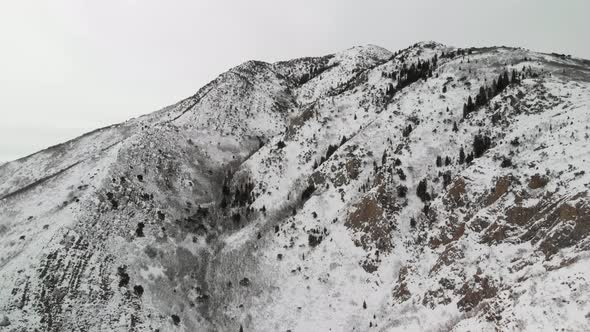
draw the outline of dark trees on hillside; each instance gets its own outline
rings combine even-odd
[[[402,136],[404,137],[408,137],[411,132],[413,129],[411,125],[408,125],[402,132]]]
[[[516,84],[520,81],[518,79],[518,75],[515,69],[513,69],[512,74],[511,82],[512,84]]]
[[[301,197],[302,201],[305,201],[309,199],[315,190],[316,189],[314,184],[312,182],[302,193]]]
[[[513,70],[512,75],[512,80],[509,79],[507,71],[499,75],[498,79],[493,81],[491,86],[487,87],[481,86],[478,93],[475,98],[475,104],[469,95],[468,100],[464,105],[463,110],[463,117],[465,118],[472,112],[476,111],[477,108],[485,105],[494,97],[503,91],[507,87],[511,84],[519,84],[518,76],[515,70]]]
[[[427,181],[428,180],[424,179],[420,181],[417,187],[416,193],[418,197],[423,201],[421,202],[426,202],[430,200],[430,196],[427,191]]]
[[[450,171],[448,171],[443,174],[443,187],[446,188],[451,182],[451,175]]]
[[[466,158],[465,153],[463,147],[460,148],[459,159],[459,164],[463,164],[465,161],[465,156]]]
[[[428,77],[432,77],[432,69],[436,67],[437,59],[436,56],[429,60],[423,61],[419,59],[417,64],[411,64],[409,68],[404,65],[400,71],[398,78],[398,83],[396,89],[399,90],[421,79],[427,79]]]
[[[389,83],[386,89],[386,95],[391,96],[393,96],[395,94],[396,90],[393,86],[394,85],[390,83],[390,85]]]
[[[397,187],[397,191],[398,197],[403,198],[405,198],[407,193],[407,187],[402,185],[401,185]]]
[[[473,149],[474,157],[477,158],[481,157],[485,152],[485,151],[489,149],[491,145],[491,139],[487,136],[476,135],[474,138],[473,145]]]
[[[406,180],[406,176],[404,172],[401,168],[398,168],[397,171],[396,171],[401,181],[402,179],[402,181]]]
[[[486,90],[482,85],[479,90],[479,92],[476,97],[476,103],[475,101],[476,106],[480,107],[485,105],[487,102],[488,98]]]

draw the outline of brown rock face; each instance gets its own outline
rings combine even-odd
[[[538,189],[544,187],[549,181],[549,179],[538,174],[534,174],[529,181],[528,186],[531,189]]]
[[[495,186],[494,191],[487,197],[486,201],[486,205],[490,205],[497,201],[502,196],[507,193],[511,183],[511,177],[507,176],[503,176],[498,179]]]
[[[347,218],[345,225],[361,235],[355,242],[356,246],[361,246],[365,249],[369,249],[374,244],[379,250],[387,252],[391,250],[390,236],[392,231],[394,230],[394,226],[383,218],[384,210],[373,196],[371,195],[363,198],[359,203],[355,205],[354,209]]]
[[[399,301],[399,303],[403,302],[409,299],[411,295],[410,291],[408,290],[407,285],[405,280],[409,273],[409,268],[406,266],[404,266],[400,268],[397,285],[395,287],[393,291],[393,297]]]
[[[448,191],[448,195],[456,205],[461,205],[462,201],[461,199],[464,194],[465,194],[465,182],[463,178],[459,177],[460,178],[456,179]]]
[[[506,219],[508,223],[514,225],[523,226],[527,224],[535,214],[538,208],[534,207],[525,207],[515,206],[506,211]]]
[[[579,203],[575,206],[568,203],[564,203],[546,218],[547,227],[551,229],[551,233],[541,241],[540,248],[546,257],[550,257],[556,253],[561,249],[573,246],[577,244],[590,235],[590,207],[583,203]]]
[[[466,282],[460,290],[459,293],[463,294],[463,297],[458,301],[457,306],[461,311],[469,311],[476,307],[479,303],[486,299],[492,298],[496,296],[498,290],[487,277],[483,276],[475,275],[472,282]]]

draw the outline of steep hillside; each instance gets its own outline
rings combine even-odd
[[[0,330],[85,331],[422,331],[590,330],[590,254],[590,173],[590,61],[557,54],[542,54],[523,49],[500,47],[457,49],[429,41],[393,53],[377,46],[356,47],[332,55],[273,63],[250,61],[228,71],[185,100],[154,113],[93,132],[19,160],[0,165]]]

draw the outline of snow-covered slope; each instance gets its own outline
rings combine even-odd
[[[590,329],[590,295],[585,291],[590,283],[590,202],[588,198],[590,154],[590,64],[587,60],[506,47],[459,49],[424,41],[394,53],[376,46],[355,47],[332,55],[273,63],[250,61],[228,71],[185,100],[151,114],[99,130],[0,167],[0,329],[52,331],[373,331],[586,330]]]

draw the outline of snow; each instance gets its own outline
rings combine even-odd
[[[82,317],[90,330],[126,330],[134,323],[139,330],[213,330],[300,331],[458,331],[527,330],[565,327],[571,330],[588,330],[588,241],[585,236],[549,255],[548,248],[562,235],[578,231],[583,216],[570,216],[587,207],[590,107],[590,85],[583,70],[563,73],[563,67],[581,67],[580,61],[513,48],[475,49],[472,54],[450,58],[440,55],[456,49],[432,42],[423,42],[395,53],[373,45],[355,47],[323,58],[307,58],[272,64],[250,61],[227,72],[185,100],[157,112],[104,129],[0,167],[0,318],[5,313],[14,326],[38,326],[47,313],[34,309],[44,292],[59,293],[38,272],[45,265],[57,266],[53,271],[67,295],[50,298],[69,313],[50,317],[72,329],[72,317]],[[540,77],[530,77],[498,94],[485,106],[463,119],[462,104],[505,70],[529,68]],[[440,56],[433,77],[413,83],[390,98],[383,95],[387,86],[397,82],[381,75],[429,58]],[[250,205],[221,208],[222,186],[227,183],[233,194],[246,183],[254,183]],[[492,138],[492,147],[469,165],[458,163],[459,148],[471,153],[473,138],[480,133]],[[144,284],[145,292],[139,299],[130,287],[118,286],[123,265],[130,277],[129,286]],[[419,181],[428,179],[429,210],[416,194]],[[532,189],[528,181],[537,174],[548,178],[545,186]],[[500,179],[508,179],[507,189],[493,198]],[[451,165],[435,166],[436,156],[449,157]],[[304,82],[300,79],[313,68],[324,70]],[[306,201],[301,195],[312,182],[316,188]],[[67,244],[81,239],[89,243],[88,249]],[[12,304],[21,297],[29,316]],[[441,176],[448,171],[452,182],[445,188]],[[460,183],[457,202],[449,191]],[[170,320],[172,313],[182,318],[178,327]],[[410,123],[413,129],[407,138],[401,133]],[[138,224],[142,222],[144,236],[136,236]],[[407,187],[406,197],[398,195],[399,186]],[[506,157],[515,166],[499,167]],[[57,262],[47,259],[51,253],[59,254]],[[338,147],[327,157],[329,147]],[[493,124],[492,114],[501,118]]]

